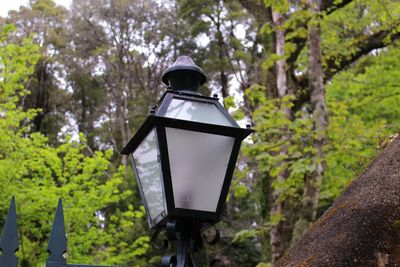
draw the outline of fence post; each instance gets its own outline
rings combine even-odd
[[[64,218],[62,205],[62,201],[60,198],[58,205],[53,225],[51,232],[47,250],[50,254],[46,262],[46,267],[67,267],[66,260],[63,255],[67,250],[67,240],[65,231]]]
[[[119,267],[117,266],[103,266],[95,265],[73,264],[67,264],[66,260],[63,255],[67,250],[67,240],[65,230],[64,217],[62,204],[62,200],[60,198],[58,205],[53,225],[50,236],[47,250],[50,254],[46,262],[46,267]],[[15,198],[12,197],[8,213],[2,233],[0,240],[0,267],[18,267],[18,259],[15,254],[19,247],[16,214]]]
[[[18,263],[18,259],[15,254],[15,253],[19,248],[18,236],[16,216],[16,212],[15,197],[13,196],[10,204],[8,213],[2,233],[0,240],[0,249],[2,253],[0,256],[0,267],[17,267]]]

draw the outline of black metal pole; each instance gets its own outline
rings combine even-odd
[[[193,266],[193,262],[191,262],[191,257],[190,253],[191,251],[190,246],[191,244],[190,239],[190,235],[187,230],[189,229],[185,229],[181,234],[180,240],[178,240],[177,249],[177,267],[191,267]]]

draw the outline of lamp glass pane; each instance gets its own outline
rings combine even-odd
[[[161,183],[161,168],[160,163],[158,159],[158,152],[157,141],[156,136],[154,128],[142,142],[134,152],[132,155],[137,172],[139,182],[140,182],[143,193],[150,217],[154,219],[164,211],[164,201]]]
[[[216,211],[224,180],[235,139],[234,137],[225,136],[185,130],[166,127],[166,133],[171,175],[175,207],[178,208],[214,212]]]
[[[165,115],[167,117],[185,120],[219,125],[228,126],[234,126],[231,122],[214,104],[196,101],[192,101],[179,99],[174,98],[169,105]]]

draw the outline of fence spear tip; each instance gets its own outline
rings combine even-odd
[[[0,266],[4,267],[13,266],[17,266],[18,260],[15,254],[19,247],[18,235],[17,224],[16,212],[15,197],[13,196],[10,204],[8,213],[2,233],[0,240],[0,249],[2,253],[0,256]]]
[[[47,250],[50,254],[49,260],[55,261],[59,260],[65,262],[65,258],[63,256],[67,249],[67,240],[65,230],[64,217],[62,204],[62,200],[59,199],[58,205],[53,225],[50,236]]]

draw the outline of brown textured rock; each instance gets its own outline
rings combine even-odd
[[[357,266],[400,266],[400,137],[398,137],[388,144],[384,150],[370,165],[344,192],[323,215],[320,219],[310,226],[298,243],[290,249],[286,255],[275,266],[316,266],[326,267]]]

